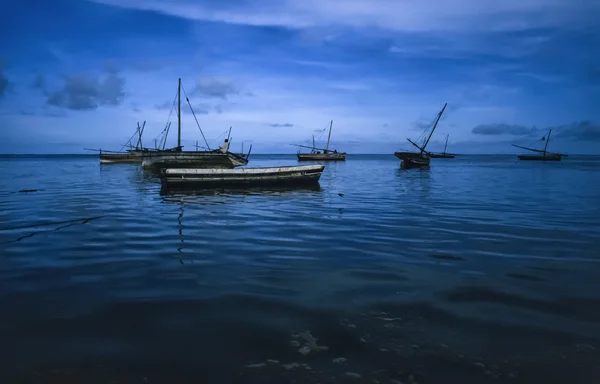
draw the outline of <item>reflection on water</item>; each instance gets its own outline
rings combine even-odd
[[[430,169],[399,170],[399,161],[393,156],[349,157],[345,163],[327,164],[318,189],[219,190],[161,195],[157,177],[132,165],[99,166],[96,157],[0,158],[0,171],[4,177],[0,189],[0,341],[0,382],[86,383],[311,382],[431,383],[542,382],[595,383],[600,375],[600,316],[599,249],[600,242],[599,159],[570,157],[559,164],[517,164],[512,157],[461,156],[454,159],[433,159]],[[294,156],[252,156],[251,166],[295,165]]]

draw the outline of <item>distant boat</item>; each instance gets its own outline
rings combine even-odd
[[[312,147],[301,145],[295,144],[291,144],[300,147],[307,148],[311,148],[311,153],[297,153],[297,157],[298,161],[345,161],[346,157],[346,152],[337,152],[337,150],[331,151],[329,147],[331,135],[333,120],[331,120],[330,124],[328,137],[327,144],[325,149],[315,147],[314,134],[313,137],[313,143]],[[319,151],[323,151],[322,153]]]
[[[201,189],[214,188],[248,187],[255,186],[293,186],[317,184],[324,169],[324,165],[305,165],[303,166],[290,166],[259,168],[219,169],[164,169],[161,174],[161,182],[163,190],[174,189],[192,189],[197,188]]]
[[[552,130],[550,128],[548,135],[542,138],[541,140],[546,142],[543,150],[536,149],[517,145],[512,143],[513,146],[534,152],[541,153],[541,155],[519,155],[518,158],[520,160],[527,160],[550,161],[560,161],[562,157],[569,156],[565,154],[547,152],[547,148],[549,143]]]
[[[177,147],[169,149],[145,152],[142,156],[142,167],[157,170],[168,168],[223,168],[228,169],[240,166],[244,166],[248,163],[249,151],[247,155],[233,153],[229,151],[230,141],[230,136],[219,149],[211,150],[205,139],[208,150],[200,151],[183,151],[181,144],[181,77],[178,81],[177,104],[178,128]],[[195,114],[191,106],[189,99],[186,94],[186,99],[195,119]],[[199,125],[198,126],[204,138],[202,131]]]
[[[138,164],[142,163],[142,158],[143,154],[155,149],[144,148],[142,142],[142,135],[146,124],[145,120],[141,128],[138,122],[137,128],[135,133],[123,146],[119,151],[111,151],[99,149],[91,149],[83,148],[86,150],[95,151],[99,152],[99,159],[101,164]],[[137,140],[134,148],[131,142],[137,134]],[[131,147],[124,152],[123,149],[127,146]]]
[[[426,152],[426,147],[430,140],[445,109],[447,105],[447,102],[439,113],[428,136],[422,145],[419,145],[407,138],[407,140],[420,151],[418,152],[395,152],[395,156],[401,160],[401,167],[406,169],[411,168],[422,167],[426,167],[430,165],[430,153]]]
[[[454,158],[455,155],[446,152],[448,142],[449,134],[447,134],[445,142],[445,145],[443,153],[428,153],[428,156],[431,158]]]

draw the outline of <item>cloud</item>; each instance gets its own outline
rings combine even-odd
[[[587,141],[600,142],[600,124],[595,122],[587,121],[581,121],[570,124],[559,126],[552,129],[557,131],[556,136],[557,138],[574,139],[574,140]]]
[[[228,96],[232,95],[236,95],[240,94],[240,90],[230,81],[225,79],[209,78],[211,79],[202,79],[198,81],[192,90],[190,95],[198,95],[205,96],[211,98],[217,98],[227,100]]]
[[[552,136],[556,138],[562,138],[568,140],[587,141],[600,142],[600,124],[585,120],[568,124],[543,128],[531,127],[522,125],[494,124],[479,125],[473,128],[472,133],[478,135],[508,135],[524,137],[529,137],[544,136],[551,128],[553,131]]]
[[[389,0],[356,1],[352,0],[281,0],[277,1],[249,0],[230,2],[221,2],[201,3],[191,0],[173,0],[168,2],[159,0],[89,0],[96,2],[126,8],[154,11],[187,19],[257,26],[271,26],[303,29],[319,27],[338,26],[353,28],[366,28],[396,31],[467,30],[479,29],[514,30],[568,25],[572,23],[593,22],[589,12],[599,9],[597,2],[564,0],[509,0],[492,2],[476,0],[464,0],[460,2],[445,0],[423,0],[416,2]]]
[[[290,123],[273,123],[268,125],[271,127],[294,127],[294,124]]]
[[[476,126],[472,129],[472,133],[478,135],[503,135],[526,136],[531,136],[535,135],[540,131],[534,127],[529,127],[521,125],[497,124],[481,124]]]
[[[23,116],[33,116],[54,117],[66,117],[67,113],[63,110],[43,110],[39,111],[27,110],[23,110],[19,113]]]
[[[70,75],[64,78],[64,83],[62,88],[51,92],[46,90],[47,104],[58,107],[73,110],[94,110],[101,106],[117,106],[124,100],[125,96],[124,87],[125,81],[112,66],[105,68],[105,75],[103,79],[80,75]],[[44,83],[37,82],[37,85],[45,87]]]

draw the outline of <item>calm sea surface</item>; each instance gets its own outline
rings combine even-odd
[[[134,165],[100,165],[94,156],[1,157],[0,165],[0,383],[286,383],[290,382],[447,383],[600,383],[600,158],[571,156],[558,163],[516,162],[516,156],[463,156],[452,159],[433,159],[430,170],[401,170],[394,155],[380,156],[349,156],[347,162],[327,164],[318,189],[210,193],[201,195],[160,195],[160,181]],[[253,156],[249,166],[294,165],[295,156]]]

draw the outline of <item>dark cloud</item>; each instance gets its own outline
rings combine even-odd
[[[571,139],[585,141],[596,141],[600,142],[600,124],[595,122],[587,121],[581,121],[566,125],[562,125],[555,128],[556,132],[556,136],[554,137],[560,138]]]
[[[232,82],[228,80],[212,78],[210,79],[204,79],[199,81],[194,87],[191,92],[191,95],[198,95],[207,97],[212,98],[217,98],[227,100],[228,96],[233,95],[239,95],[240,91],[236,85]]]
[[[101,106],[117,106],[124,100],[125,96],[124,88],[125,80],[120,76],[115,67],[107,65],[104,76],[96,78],[80,75],[71,75],[64,78],[64,83],[61,89],[50,92],[46,90],[47,104],[62,108],[74,110],[91,110],[96,109]],[[41,84],[45,86],[43,82]]]
[[[521,125],[499,124],[482,124],[475,126],[472,130],[472,134],[483,135],[503,135],[526,136],[530,136],[537,135],[540,130],[535,127],[529,127]]]
[[[534,137],[546,134],[551,128],[553,131],[552,135],[556,138],[562,138],[567,140],[590,141],[600,141],[600,124],[589,121],[581,121],[569,124],[544,128],[530,127],[520,125],[496,124],[478,125],[472,129],[472,134],[485,135],[508,135],[524,137]]]
[[[268,125],[271,127],[281,127],[285,128],[294,127],[294,124],[290,123],[273,123]]]

